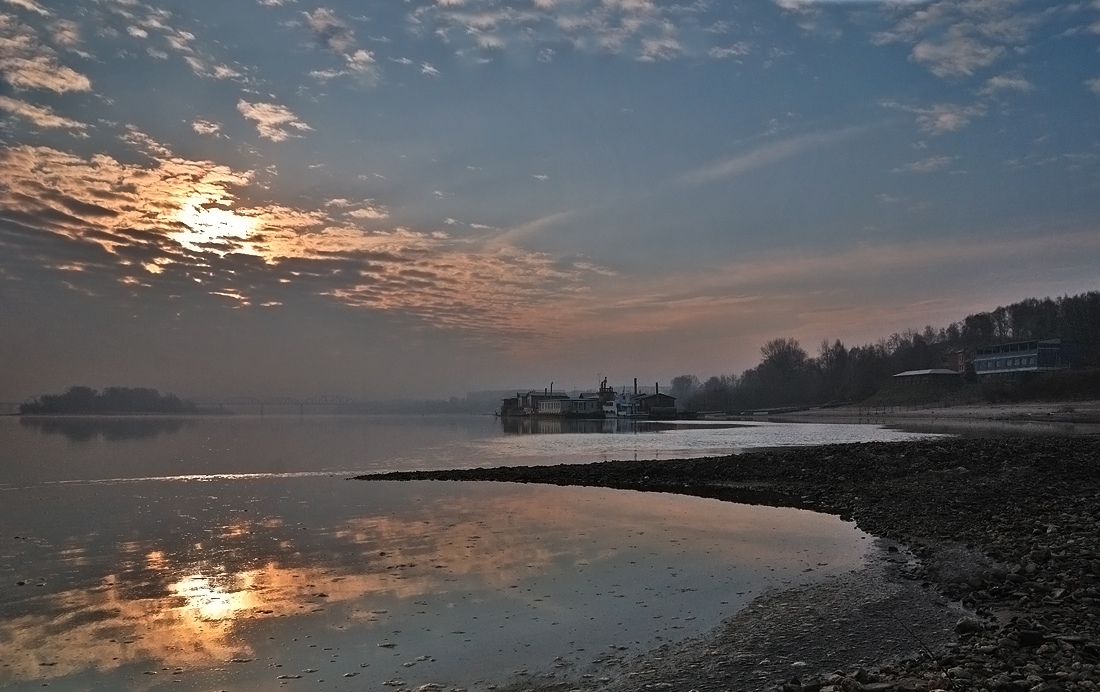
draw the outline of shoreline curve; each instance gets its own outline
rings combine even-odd
[[[659,461],[622,461],[531,467],[506,467],[371,474],[356,479],[532,482],[685,493],[739,502],[808,508],[853,519],[861,529],[888,542],[885,556],[863,570],[826,583],[764,595],[704,636],[657,650],[624,665],[613,678],[547,681],[538,690],[780,690],[788,692],[855,690],[981,690],[1046,692],[1100,689],[1100,540],[1095,529],[1100,502],[1100,435],[968,437],[905,442],[844,444],[743,453],[735,456]],[[878,646],[887,640],[901,643],[892,647]],[[913,559],[890,559],[909,552]]]

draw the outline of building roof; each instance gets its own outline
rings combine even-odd
[[[999,343],[982,346],[976,349],[976,356],[980,357],[985,356],[997,356],[1007,352],[1024,351],[1032,351],[1037,350],[1040,346],[1051,347],[1064,347],[1070,344],[1070,342],[1066,342],[1059,338],[1053,339],[1037,339]]]
[[[652,398],[663,398],[675,400],[677,398],[662,392],[657,393],[639,394],[633,396],[633,399],[638,400],[642,400]]]
[[[924,369],[920,370],[911,370],[895,374],[894,377],[906,377],[929,376],[958,376],[962,374],[958,371],[947,369]]]

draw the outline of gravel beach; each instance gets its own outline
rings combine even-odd
[[[970,690],[1047,692],[1100,689],[1100,541],[1095,520],[1100,499],[1100,436],[1045,436],[944,438],[922,442],[852,444],[790,449],[711,458],[398,473],[360,478],[503,481],[583,485],[704,495],[732,501],[809,508],[853,519],[861,529],[881,538],[880,556],[865,569],[819,585],[767,594],[705,636],[659,649],[632,661],[615,661],[614,674],[522,685],[516,689],[699,690],[803,690]]]

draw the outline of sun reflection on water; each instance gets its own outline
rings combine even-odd
[[[261,606],[261,599],[248,589],[255,584],[256,572],[251,571],[231,575],[225,574],[215,577],[199,574],[190,575],[168,587],[173,593],[186,599],[185,611],[202,621],[216,621],[233,620],[246,611]]]
[[[632,560],[656,562],[643,573],[658,575],[638,596],[664,588],[662,599],[671,601],[697,589],[691,577],[666,574],[665,564],[685,565],[703,552],[723,565],[757,562],[802,570],[810,554],[786,555],[781,546],[789,535],[800,534],[815,543],[850,542],[850,537],[832,527],[835,518],[787,527],[778,513],[761,526],[757,509],[751,515],[692,498],[645,497],[616,491],[495,488],[466,493],[436,486],[363,486],[347,489],[350,496],[375,490],[370,510],[354,509],[333,513],[322,526],[305,526],[300,516],[229,508],[226,498],[201,494],[175,510],[196,524],[170,534],[129,531],[130,539],[87,544],[87,552],[114,557],[106,577],[91,562],[87,580],[48,586],[27,600],[0,604],[0,685],[80,677],[110,683],[143,668],[151,674],[174,667],[220,675],[251,675],[242,662],[266,660],[297,670],[310,666],[317,639],[354,631],[352,639],[328,642],[358,652],[358,663],[375,655],[393,658],[386,640],[401,630],[438,630],[445,638],[476,637],[471,647],[484,646],[495,637],[530,637],[520,613],[563,623],[552,635],[568,626],[590,629],[589,616],[618,602],[577,601],[570,589],[617,590],[639,569]],[[830,559],[838,568],[855,563],[859,555]],[[65,559],[76,546],[59,544],[58,561]],[[620,575],[625,560],[630,560],[630,577]],[[201,542],[193,540],[197,529],[207,534]],[[565,625],[583,614],[582,624]],[[240,689],[265,689],[244,683]]]

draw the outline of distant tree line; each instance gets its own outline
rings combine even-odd
[[[85,386],[72,386],[62,395],[43,395],[20,405],[20,413],[28,415],[71,414],[168,414],[193,413],[197,411],[196,405],[173,394],[161,395],[156,389],[142,388],[109,387],[100,392]]]
[[[866,346],[847,347],[839,340],[821,342],[816,356],[810,356],[795,338],[775,338],[761,347],[761,363],[739,375],[716,375],[704,381],[693,375],[682,375],[672,379],[672,393],[687,409],[735,411],[862,401],[876,393],[896,372],[949,366],[951,354],[997,343],[1060,338],[1078,344],[1087,367],[1100,367],[1100,290],[1069,297],[1029,299],[988,312],[976,314],[938,330],[928,325],[921,331],[910,329]]]

